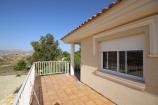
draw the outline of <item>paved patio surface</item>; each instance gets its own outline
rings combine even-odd
[[[35,87],[36,93],[40,103],[40,105],[115,105],[114,103],[109,100],[92,89],[86,85],[80,82],[79,82],[71,76],[62,74],[58,74],[60,75],[49,75],[45,76],[37,77],[35,83]],[[36,96],[33,96],[31,105],[38,105],[36,100],[35,97]]]

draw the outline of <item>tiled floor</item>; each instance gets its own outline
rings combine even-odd
[[[38,99],[39,99],[40,105],[116,105],[110,101],[103,96],[99,94],[95,91],[89,87],[85,85],[82,83],[78,82],[72,77],[68,75],[61,74],[59,75],[51,75],[38,77],[36,80],[35,88]],[[36,99],[35,101],[35,97],[33,97],[32,105],[38,105]]]

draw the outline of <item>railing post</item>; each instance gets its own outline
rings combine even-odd
[[[49,61],[49,75],[51,72],[51,61]]]
[[[65,60],[64,65],[65,75],[67,73],[66,70],[66,62]]]

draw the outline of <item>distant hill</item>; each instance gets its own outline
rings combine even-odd
[[[0,50],[0,55],[15,54],[32,54],[34,52],[32,51],[27,51],[15,50]]]
[[[12,63],[20,59],[24,58],[28,56],[30,56],[34,53],[31,51],[27,51],[13,50],[0,50],[0,62],[3,62]]]

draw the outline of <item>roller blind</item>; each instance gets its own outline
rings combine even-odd
[[[136,35],[128,37],[127,37],[115,39],[113,40],[107,40],[100,43],[100,49],[101,53],[103,51],[119,51],[134,50],[143,50],[144,48],[144,35]]]

